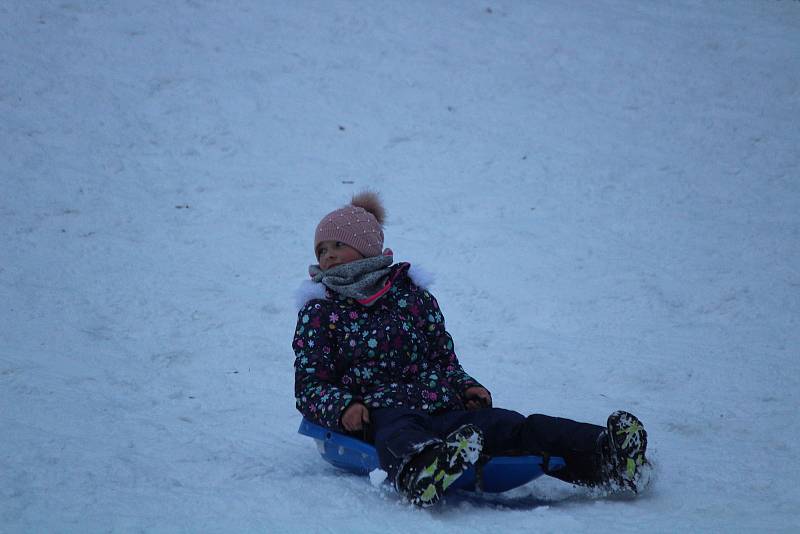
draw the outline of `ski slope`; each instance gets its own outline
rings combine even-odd
[[[765,2],[283,1],[29,1],[0,5],[0,491],[0,532],[734,532],[797,532],[800,518],[800,1]],[[387,208],[386,242],[397,258],[428,269],[463,366],[493,392],[495,405],[601,423],[615,409],[629,409],[645,421],[658,477],[639,499],[598,499],[587,491],[545,478],[500,496],[453,495],[433,511],[416,510],[386,487],[336,470],[321,460],[310,440],[296,434],[291,341],[296,318],[293,294],[312,260],[312,234],[319,219],[365,186],[381,191]]]

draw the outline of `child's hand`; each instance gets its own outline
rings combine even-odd
[[[467,389],[464,394],[466,401],[466,408],[469,410],[474,410],[482,408],[487,408],[492,406],[491,394],[484,388],[479,386],[474,386]]]
[[[361,430],[364,423],[369,424],[369,412],[365,405],[359,402],[354,402],[347,408],[342,416],[342,425],[347,431],[352,432]]]

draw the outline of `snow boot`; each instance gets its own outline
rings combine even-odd
[[[430,507],[437,503],[449,486],[463,474],[466,469],[473,465],[479,460],[483,445],[483,435],[480,429],[471,424],[466,424],[449,434],[443,442],[427,448],[412,459],[399,478],[398,489],[414,504],[421,507]]]
[[[611,489],[630,490],[635,494],[642,490],[649,483],[650,465],[645,455],[647,444],[647,434],[640,420],[630,413],[623,411],[616,411],[608,417],[607,428],[600,436],[604,478]]]

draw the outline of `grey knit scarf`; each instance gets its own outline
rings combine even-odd
[[[317,265],[309,265],[309,272],[313,282],[321,283],[336,293],[359,300],[366,300],[383,288],[386,279],[390,272],[390,267],[393,262],[393,256],[375,256],[339,265],[324,271]]]

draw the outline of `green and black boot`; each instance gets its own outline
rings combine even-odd
[[[414,504],[421,507],[429,507],[437,503],[451,484],[457,480],[465,471],[479,460],[483,445],[483,435],[480,429],[470,423],[449,434],[443,442],[427,448],[411,460],[404,470],[399,480],[398,489]]]
[[[636,416],[624,411],[616,411],[608,417],[606,430],[601,438],[605,437],[602,454],[605,464],[605,470],[608,482],[612,489],[630,490],[634,493],[639,493],[648,484],[650,476],[650,465],[645,455],[647,446],[647,433],[641,422]]]

